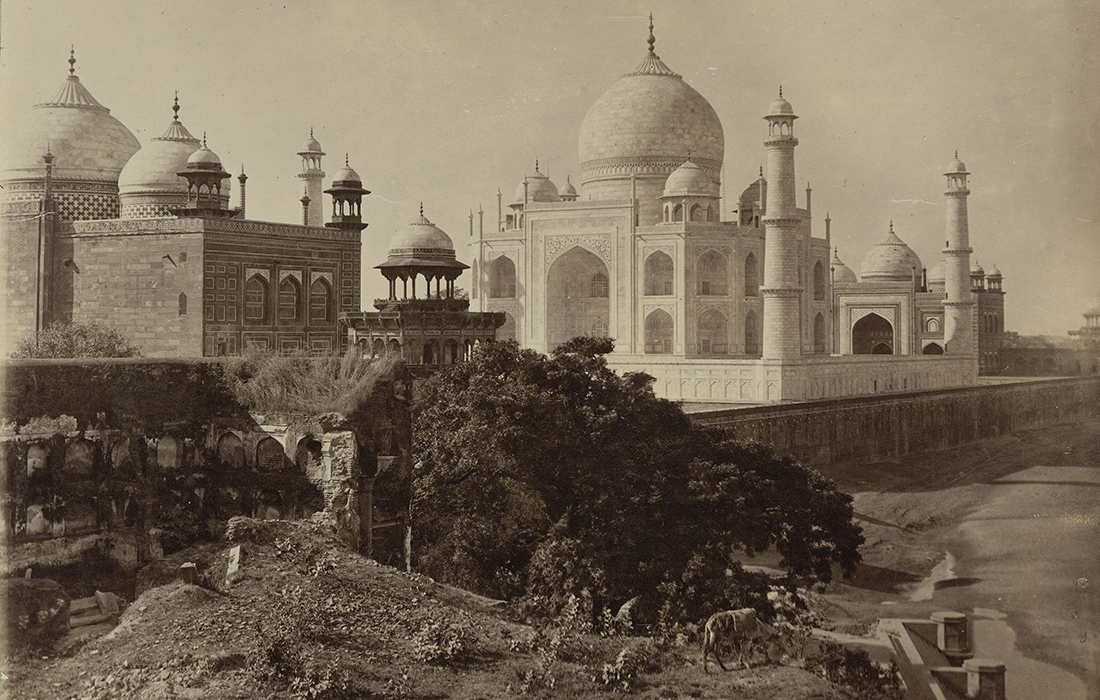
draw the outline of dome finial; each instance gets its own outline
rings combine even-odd
[[[345,156],[345,165],[346,167],[350,167],[349,162],[349,155],[346,151]],[[312,129],[311,131],[311,136],[312,134]]]
[[[783,92],[782,85],[780,85],[779,88],[779,97],[782,98],[783,96]]]
[[[207,148],[206,136],[206,132],[204,130],[203,135],[203,148]]]
[[[420,208],[420,216],[423,217],[423,203],[421,200],[419,210]]]
[[[649,18],[649,34],[648,39],[649,49],[649,53],[651,56],[655,56],[655,52],[654,48],[655,44],[655,37],[653,33],[654,26],[653,23],[653,16],[651,12]]]
[[[315,128],[311,127],[310,134],[310,138],[314,138],[314,129]]]
[[[955,158],[958,159],[958,152],[956,148],[955,153]]]
[[[177,122],[179,121],[178,117],[178,113],[180,108],[178,98],[178,91],[175,91],[174,102],[172,109],[174,113],[173,120]]]
[[[535,165],[535,172],[539,172],[539,162],[537,157],[536,156]]]
[[[70,57],[68,60],[70,67],[69,71],[71,75],[75,75],[75,46],[71,45]]]
[[[764,176],[762,164],[760,167],[759,165],[759,176],[762,180]]]
[[[892,234],[894,230],[893,228],[893,224],[892,219],[889,224],[889,229]]]

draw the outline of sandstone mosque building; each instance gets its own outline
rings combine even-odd
[[[859,278],[830,248],[830,219],[824,219],[824,237],[813,234],[810,188],[801,207],[796,201],[794,108],[780,93],[765,113],[766,171],[739,196],[729,221],[724,221],[720,182],[725,148],[722,122],[708,101],[656,56],[651,21],[648,54],[594,103],[583,120],[579,133],[580,189],[569,180],[561,190],[535,165],[507,204],[498,190],[498,225],[486,231],[483,210],[476,234],[470,214],[475,308],[506,314],[497,338],[514,338],[523,346],[546,352],[575,335],[611,336],[617,345],[608,362],[619,371],[644,371],[656,378],[655,391],[666,398],[706,402],[774,402],[969,385],[996,366],[1005,321],[1001,272],[972,266],[967,217],[968,171],[957,155],[946,171],[947,217],[943,260],[929,271],[889,224],[883,240],[863,260]]]
[[[143,146],[81,83],[71,54],[69,75],[51,100],[33,107],[27,132],[11,151],[7,167],[0,175],[0,236],[4,296],[4,354],[54,322],[93,322],[118,329],[149,357],[196,357],[240,354],[245,348],[326,355],[341,350],[349,338],[347,316],[383,329],[379,347],[402,352],[410,363],[456,361],[458,350],[490,339],[503,318],[495,314],[467,314],[468,302],[452,299],[455,279],[467,266],[456,261],[449,237],[422,217],[395,235],[383,273],[395,280],[412,278],[412,301],[392,294],[378,314],[360,314],[362,198],[369,193],[346,160],[325,191],[321,144],[311,134],[301,147],[302,221],[299,225],[250,220],[246,216],[246,174],[239,174],[239,206],[230,208],[231,177],[213,150],[184,127],[177,98],[166,131]],[[416,274],[436,282],[436,300],[416,300]],[[332,196],[331,215],[326,223],[324,195]],[[446,278],[448,288],[440,299],[439,280]]]

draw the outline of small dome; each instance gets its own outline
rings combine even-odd
[[[782,97],[782,92],[780,89],[780,96],[771,103],[767,116],[788,116],[795,117],[792,105],[787,100]]]
[[[124,207],[132,199],[146,204],[162,195],[167,195],[163,204],[176,204],[180,195],[187,196],[187,181],[177,174],[185,168],[190,156],[199,148],[201,142],[189,133],[176,116],[163,135],[153,139],[129,160],[119,176],[119,187],[121,200]],[[178,102],[174,109],[178,109]]]
[[[320,155],[326,155],[322,150],[320,143],[312,136],[312,129],[311,131],[311,136],[303,144],[299,153],[299,154],[314,153]]]
[[[945,268],[945,262],[941,260],[932,268],[927,272],[927,278],[929,283],[938,282],[942,286],[946,279]]]
[[[560,201],[559,191],[549,178],[538,170],[538,165],[536,161],[536,168],[534,173],[526,176],[526,202],[555,202]],[[517,187],[513,204],[523,205],[524,201],[524,191],[525,185],[522,181]]]
[[[855,283],[858,281],[855,272],[839,259],[838,251],[834,248],[834,254],[830,264],[833,276],[833,283]]]
[[[958,173],[969,174],[967,171],[966,166],[958,157],[957,152],[956,153],[955,158],[949,167],[946,173],[947,175]]]
[[[976,261],[971,265],[970,271],[971,275],[985,276],[984,268]]]
[[[572,196],[574,197],[578,194],[576,188],[571,183],[567,176],[567,183],[565,187],[561,190],[561,197]]]
[[[892,224],[885,240],[875,246],[865,257],[861,266],[861,282],[913,282],[915,270],[918,274],[923,267],[919,258],[894,232]]]
[[[389,257],[403,257],[426,258],[441,257],[453,259],[455,255],[452,239],[443,231],[430,222],[421,212],[420,218],[395,232],[390,241],[389,248]]]
[[[1000,270],[995,266],[987,275],[988,278],[1002,278],[1002,274]]]
[[[717,197],[719,193],[719,188],[712,178],[692,161],[687,160],[666,179],[663,197],[687,196]]]
[[[222,165],[219,157],[207,147],[205,142],[187,158],[187,167],[194,169],[221,169]]]
[[[344,166],[333,178],[333,183],[355,183],[362,184],[362,180],[356,171],[349,166]]]

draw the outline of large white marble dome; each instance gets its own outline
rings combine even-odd
[[[709,102],[677,74],[667,67],[653,51],[651,41],[651,51],[631,72],[621,77],[590,108],[581,125],[579,136],[579,158],[584,182],[601,176],[659,172],[669,173],[689,158],[715,178],[719,175],[724,156],[724,133],[719,117]]]
[[[13,143],[6,159],[7,168],[0,177],[4,180],[43,179],[45,173],[43,159],[48,147],[54,158],[53,177],[55,181],[87,181],[117,183],[120,172],[140,147],[140,143],[129,129],[110,114],[110,110],[97,101],[73,72],[50,100],[33,108],[29,122],[24,125],[22,137]]]

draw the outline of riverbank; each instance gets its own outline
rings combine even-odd
[[[839,464],[824,471],[854,496],[854,506],[864,528],[863,564],[852,581],[831,585],[827,596],[837,609],[832,618],[838,629],[860,632],[882,617],[925,617],[936,609],[952,609],[969,612],[979,607],[1003,612],[1016,637],[1016,648],[1027,657],[1068,670],[1087,685],[1086,697],[1100,697],[1100,561],[1096,544],[1100,539],[1100,420],[1091,419],[984,441],[967,446],[875,464]],[[931,598],[913,593],[938,565],[943,569],[948,552],[955,561],[940,573]],[[1013,668],[1007,675],[1012,688]]]

